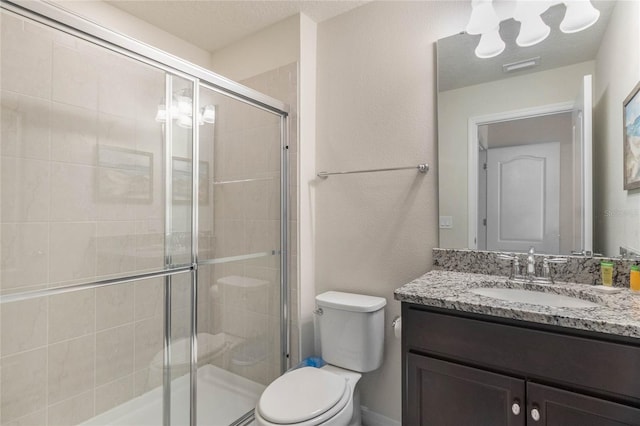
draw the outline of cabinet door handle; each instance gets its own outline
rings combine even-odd
[[[512,405],[511,408],[513,414],[517,416],[518,415],[520,414],[521,410],[521,408],[518,400],[515,400]]]
[[[532,419],[537,422],[538,421],[540,420],[540,413],[538,407],[536,407],[534,406],[531,410],[530,414]]]

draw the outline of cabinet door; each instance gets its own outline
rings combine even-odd
[[[533,426],[539,425],[552,426],[640,426],[640,409],[596,398],[533,383],[527,383],[527,396],[528,400],[527,409],[528,425]],[[537,413],[531,411],[537,409]]]
[[[524,398],[525,384],[522,380],[423,356],[408,353],[406,366],[407,382],[406,396],[408,410],[402,421],[405,426],[525,426]]]

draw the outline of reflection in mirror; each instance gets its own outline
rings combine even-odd
[[[444,248],[464,248],[524,252],[533,246],[537,252],[553,254],[600,253],[609,256],[640,254],[640,190],[623,190],[622,102],[640,79],[640,1],[592,2],[600,12],[599,22],[585,30],[571,35],[558,30],[566,9],[563,4],[554,5],[541,16],[552,32],[547,39],[531,47],[520,47],[515,43],[521,25],[511,18],[516,1],[493,1],[501,21],[499,34],[506,44],[504,52],[494,58],[480,59],[474,53],[480,36],[462,33],[438,40],[438,102],[440,246]]]

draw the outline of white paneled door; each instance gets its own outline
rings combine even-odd
[[[560,242],[559,222],[560,204],[560,143],[542,143],[536,144],[489,149],[487,156],[487,250],[526,252],[532,246],[537,252],[550,253],[558,253]]]

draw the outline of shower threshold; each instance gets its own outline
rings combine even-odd
[[[212,365],[208,364],[198,368],[197,377],[197,419],[199,425],[214,426],[226,426],[232,423],[254,407],[265,386]],[[157,426],[162,425],[162,388],[159,387],[128,401],[84,422],[80,426]],[[172,381],[172,426],[187,426],[189,422],[189,375],[184,375]]]

